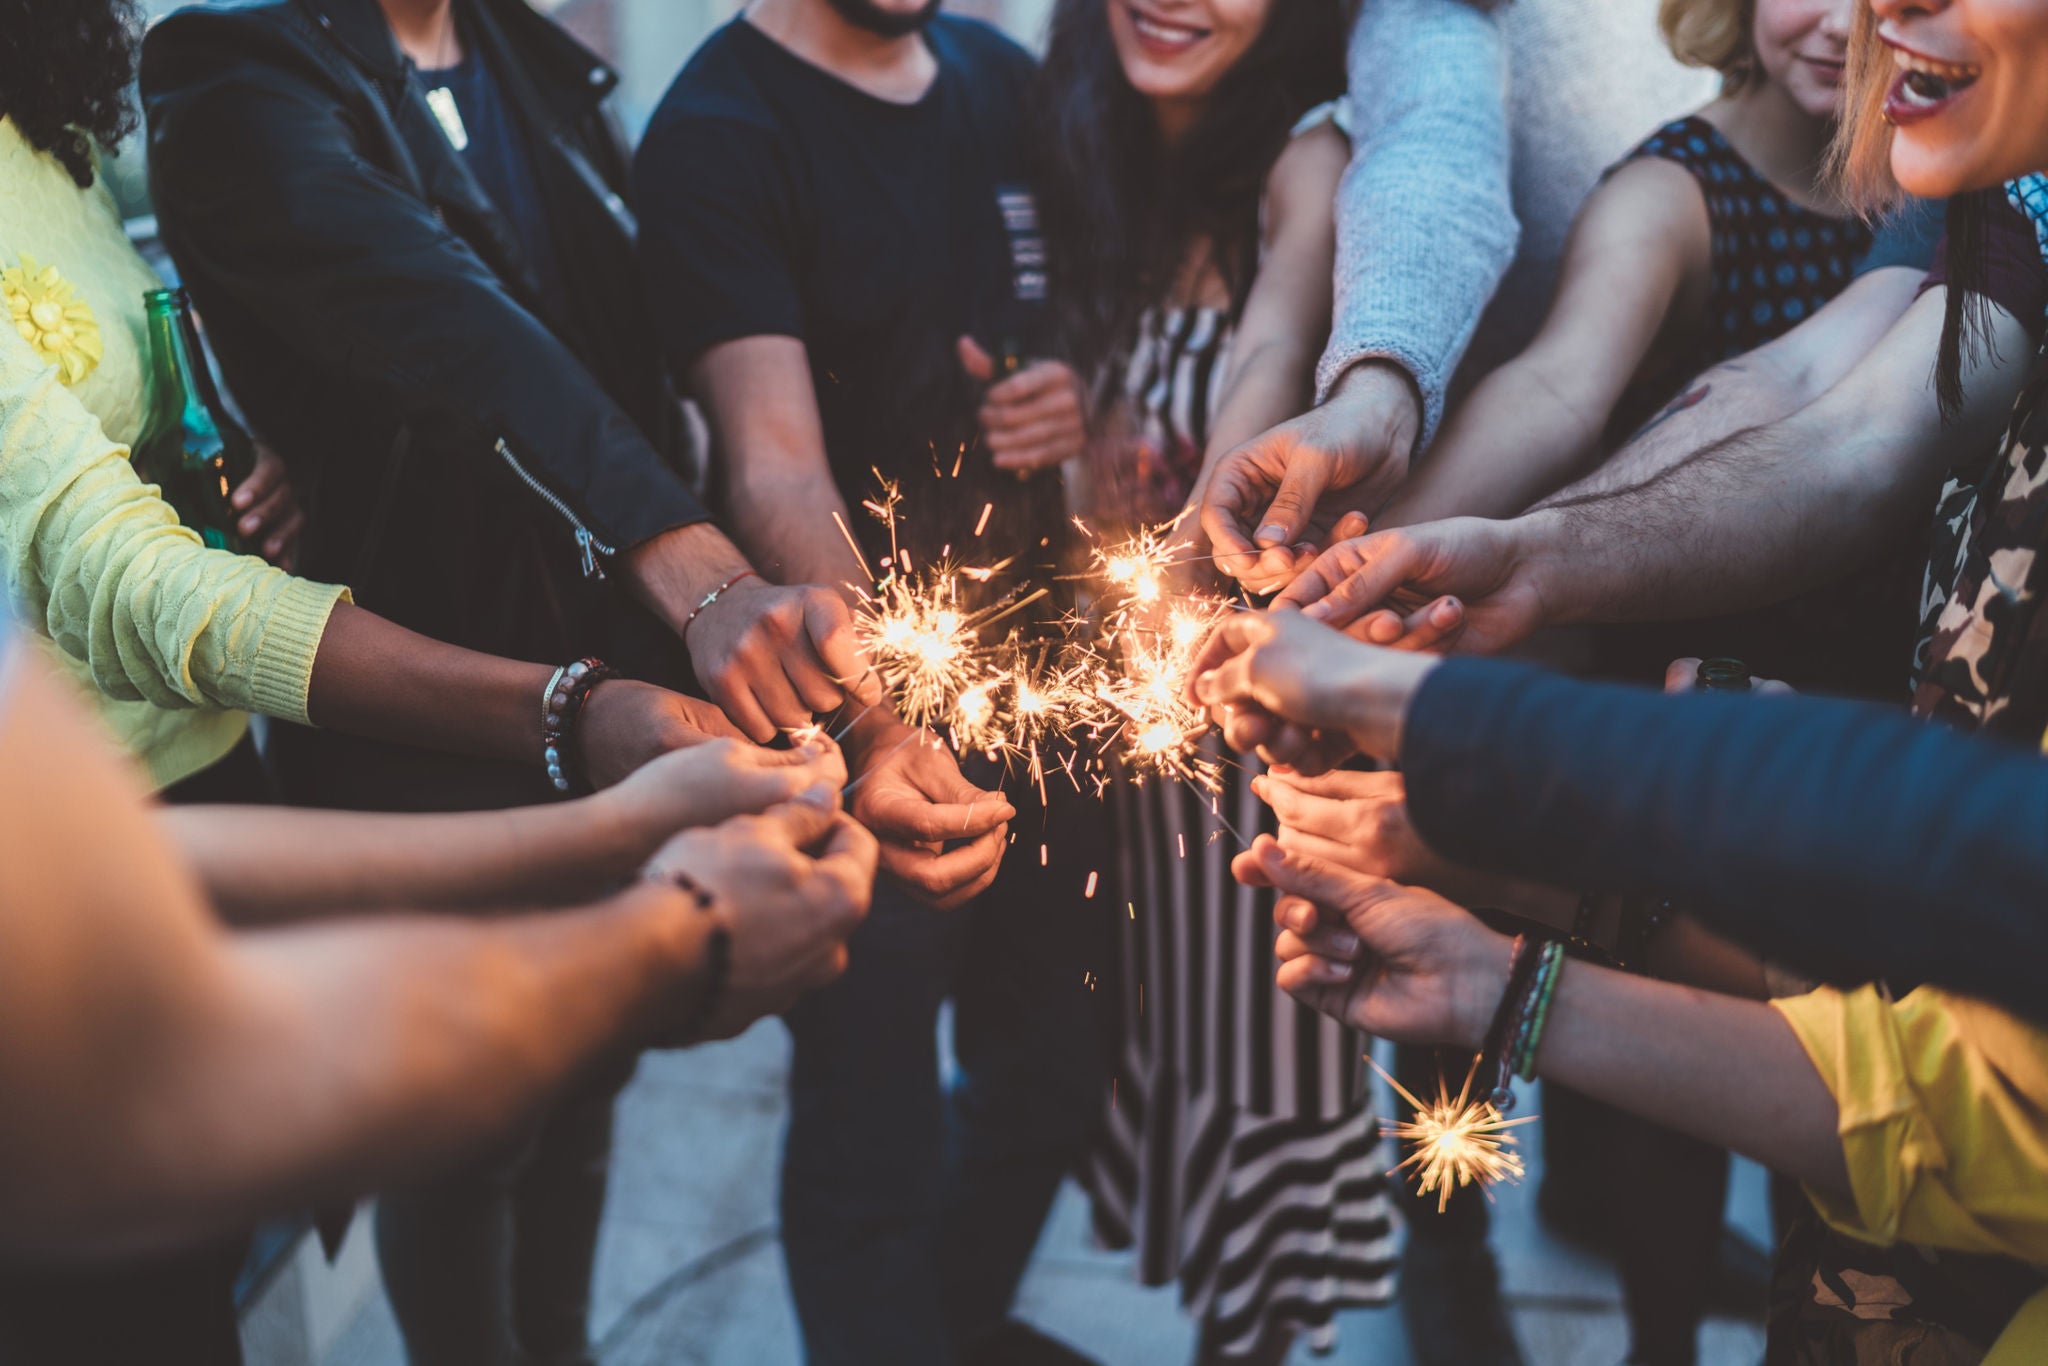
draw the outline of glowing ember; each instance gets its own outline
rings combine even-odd
[[[1473,1100],[1470,1095],[1478,1058],[1455,1099],[1440,1074],[1436,1101],[1426,1106],[1368,1056],[1367,1061],[1414,1110],[1412,1122],[1383,1121],[1382,1133],[1412,1145],[1410,1153],[1389,1175],[1406,1170],[1415,1177],[1419,1194],[1438,1193],[1441,1213],[1455,1190],[1474,1185],[1482,1187],[1504,1180],[1519,1181],[1525,1174],[1524,1164],[1514,1150],[1515,1139],[1507,1130],[1535,1121],[1534,1115],[1508,1120],[1490,1102]]]

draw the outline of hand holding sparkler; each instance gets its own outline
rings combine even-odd
[[[881,840],[881,868],[937,909],[953,909],[987,888],[1000,867],[1013,808],[1001,794],[977,788],[963,776],[952,754],[937,736],[909,726],[882,710],[853,725],[847,746],[853,755],[853,779],[847,789],[850,814]]]

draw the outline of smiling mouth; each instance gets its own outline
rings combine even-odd
[[[1210,35],[1208,30],[1185,25],[1173,24],[1153,17],[1133,6],[1127,7],[1136,33],[1142,38],[1162,47],[1185,48]]]
[[[1977,65],[1944,62],[1924,57],[1901,48],[1893,48],[1894,61],[1900,73],[1895,82],[1893,97],[1898,106],[1905,111],[1933,111],[1974,84],[1982,73]]]

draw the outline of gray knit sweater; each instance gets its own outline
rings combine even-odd
[[[1339,187],[1334,329],[1316,376],[1321,397],[1349,365],[1366,358],[1393,360],[1413,376],[1424,400],[1424,442],[1435,432],[1468,344],[1474,369],[1494,365],[1526,345],[1548,304],[1569,223],[1604,167],[1665,121],[1712,98],[1714,77],[1679,66],[1663,45],[1655,24],[1656,0],[1516,0],[1492,16],[1461,0],[1364,0],[1349,51],[1354,157]]]

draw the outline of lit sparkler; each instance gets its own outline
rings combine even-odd
[[[1409,1154],[1389,1175],[1407,1171],[1416,1179],[1419,1194],[1438,1193],[1441,1213],[1455,1190],[1474,1185],[1484,1187],[1503,1180],[1520,1181],[1526,1171],[1515,1149],[1515,1138],[1507,1130],[1535,1121],[1535,1114],[1507,1120],[1489,1101],[1472,1099],[1471,1092],[1478,1065],[1477,1057],[1455,1099],[1440,1073],[1436,1101],[1425,1105],[1368,1056],[1366,1061],[1414,1110],[1412,1122],[1383,1121],[1382,1133],[1413,1145]]]

